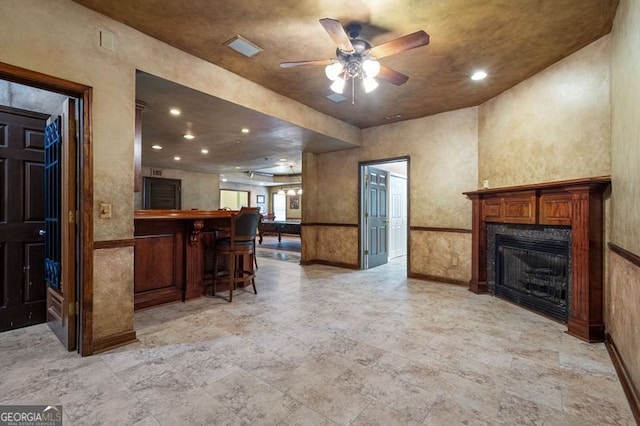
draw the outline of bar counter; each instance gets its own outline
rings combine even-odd
[[[230,218],[238,212],[219,210],[212,211],[192,210],[139,210],[134,212],[135,241],[134,264],[134,309],[139,309],[175,301],[184,301],[202,296],[205,288],[205,277],[210,277],[213,258],[213,248],[215,244],[215,230],[228,229],[230,225]]]

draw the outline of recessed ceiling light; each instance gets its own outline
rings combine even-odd
[[[241,169],[241,167],[240,166],[236,166],[233,168],[237,169]]]
[[[239,144],[242,142],[239,140],[235,140],[235,142],[234,140],[235,144]]]
[[[242,133],[246,134],[250,132],[251,131],[247,128],[242,128],[241,131]]]
[[[183,138],[190,140],[194,139],[196,137],[193,134],[189,133],[183,135]]]
[[[203,154],[208,154],[209,152],[209,150],[207,149],[202,149],[201,152]]]
[[[151,148],[155,150],[161,150],[163,147],[159,145],[155,144],[157,145],[152,145]]]
[[[181,159],[181,157],[179,156],[175,156],[174,159],[176,161],[180,161]]]
[[[475,72],[474,73],[471,77],[472,80],[477,81],[482,80],[487,77],[487,73],[485,71],[479,70]]]
[[[239,35],[237,35],[223,44],[227,46],[237,52],[249,58],[254,56],[261,52],[262,48],[247,40]]]
[[[229,180],[227,178],[223,178],[222,180],[223,182],[227,182]]]
[[[181,113],[181,111],[180,110],[176,108],[173,108],[169,110],[170,114],[175,116],[179,116]]]
[[[282,158],[282,159],[277,160],[280,162],[285,162],[288,160],[286,158]]]

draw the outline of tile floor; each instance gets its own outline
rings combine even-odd
[[[464,287],[406,279],[402,261],[367,271],[353,271],[318,265],[299,267],[295,254],[260,251],[257,295],[238,290],[231,305],[221,298],[206,298],[149,309],[135,314],[139,342],[88,358],[64,352],[45,324],[0,334],[0,404],[63,404],[64,425],[108,424],[113,425],[455,425],[515,424],[576,425],[635,424],[604,345],[584,343],[564,333],[565,327],[494,297],[469,293]]]

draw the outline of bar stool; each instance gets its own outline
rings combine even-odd
[[[215,244],[214,254],[212,294],[215,295],[216,284],[223,282],[227,283],[229,287],[229,302],[232,302],[233,292],[238,283],[251,282],[256,295],[254,260],[255,256],[255,240],[257,232],[259,217],[258,208],[249,208],[243,207],[236,215],[231,218],[230,237],[218,239]],[[219,270],[219,256],[226,256],[227,269]],[[250,256],[250,262],[245,262],[245,256]]]

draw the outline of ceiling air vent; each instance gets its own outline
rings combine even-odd
[[[245,56],[250,58],[260,53],[263,49],[252,43],[247,40],[239,35],[236,36],[224,43],[224,44],[232,49],[237,52]]]
[[[346,97],[342,95],[337,93],[333,93],[333,94],[327,96],[327,98],[331,100],[336,103],[342,102],[342,101],[346,100]]]

